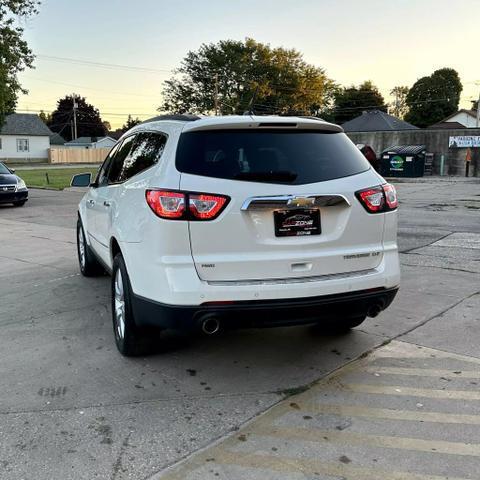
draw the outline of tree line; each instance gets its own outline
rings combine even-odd
[[[341,86],[328,76],[325,70],[307,63],[300,52],[294,49],[275,48],[248,38],[244,41],[227,40],[212,44],[204,44],[197,50],[187,54],[173,77],[165,82],[163,93],[164,101],[158,110],[173,113],[193,113],[208,114],[216,111],[222,114],[241,114],[246,112],[281,115],[312,115],[342,124],[368,110],[379,110],[388,112],[419,127],[426,127],[443,119],[456,111],[459,105],[462,86],[458,73],[452,68],[442,68],[416,81],[412,87],[396,86],[389,93],[396,99],[391,104],[387,103],[378,89],[370,79],[358,85]]]
[[[368,110],[379,110],[388,112],[419,127],[426,127],[440,121],[458,110],[462,86],[458,73],[452,68],[442,68],[416,81],[411,88],[400,84],[390,91],[395,100],[389,105],[373,82],[368,79],[359,85],[341,86],[328,76],[325,69],[308,63],[298,50],[275,47],[248,38],[243,41],[223,40],[216,43],[202,44],[198,50],[188,52],[170,79],[164,82],[163,100],[158,109],[162,113],[236,114],[309,115],[342,124]],[[22,36],[23,31],[14,18],[36,15],[39,4],[38,0],[0,0],[0,128],[6,115],[15,111],[18,95],[25,92],[18,80],[18,73],[33,66],[34,56]],[[109,124],[101,119],[100,111],[79,95],[74,97],[77,105],[77,136],[104,136],[109,129]],[[54,113],[41,115],[47,125],[68,140],[72,138],[73,97],[68,95],[58,100]],[[130,117],[116,133],[122,133],[141,121]]]

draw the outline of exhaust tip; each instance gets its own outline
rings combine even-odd
[[[374,318],[378,316],[381,312],[383,309],[382,305],[377,303],[378,304],[374,304],[369,307],[367,313],[368,317]]]
[[[209,335],[213,335],[219,332],[220,330],[220,321],[215,317],[210,317],[204,318],[201,322],[201,329],[204,334]]]

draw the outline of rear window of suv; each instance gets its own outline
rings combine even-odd
[[[176,157],[176,167],[180,172],[203,176],[227,179],[271,183],[300,184],[315,183],[358,174],[369,169],[370,164],[344,133],[304,130],[287,131],[283,130],[207,130],[183,133],[180,137]]]

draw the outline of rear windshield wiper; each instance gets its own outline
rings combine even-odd
[[[234,177],[234,179],[242,180],[261,181],[267,182],[269,181],[292,182],[297,178],[298,174],[294,172],[288,171],[284,171],[280,170],[278,171],[269,171],[247,172],[243,172],[237,173]]]

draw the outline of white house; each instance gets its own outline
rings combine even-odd
[[[50,147],[50,137],[53,133],[36,114],[22,114],[14,113],[6,117],[5,122],[0,131],[0,161],[21,163],[22,162],[45,162],[48,158],[48,151]]]
[[[462,109],[457,112],[444,119],[440,122],[436,124],[431,126],[431,128],[477,128],[476,120],[477,112],[474,110],[470,110]]]
[[[87,149],[108,148],[112,148],[118,141],[108,136],[103,137],[80,137],[74,140],[65,143],[65,146],[71,148],[83,148]]]

